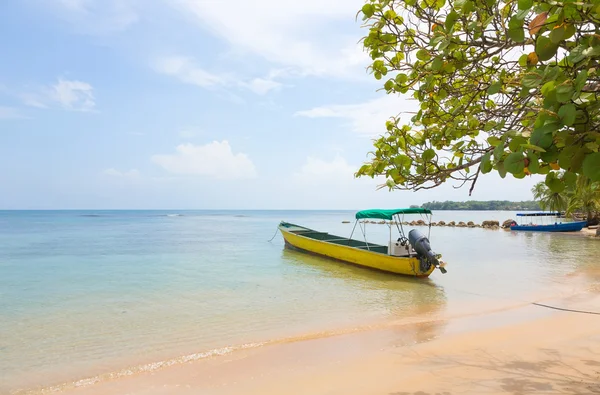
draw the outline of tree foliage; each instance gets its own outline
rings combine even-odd
[[[435,210],[457,210],[480,211],[503,211],[510,210],[508,211],[521,210],[539,210],[540,208],[539,204],[534,201],[523,201],[519,202],[493,200],[489,201],[466,201],[462,202],[450,201],[436,201],[423,203],[420,207]]]
[[[542,210],[548,210],[554,212],[563,212],[567,209],[568,205],[568,196],[565,191],[557,192],[553,191],[544,183],[539,182],[532,189],[532,191],[535,201],[537,201]]]
[[[564,212],[568,215],[579,213],[583,214],[588,221],[600,215],[600,182],[593,182],[584,176],[579,176],[575,184],[570,185],[560,192],[553,191],[543,182],[538,183],[531,189],[534,199],[538,202],[540,207],[545,210]]]
[[[545,184],[553,192],[560,193],[569,185],[574,185],[579,173],[594,181],[600,181],[600,69],[600,0],[564,1],[515,0],[511,1],[479,0],[367,0],[360,12],[368,32],[362,43],[373,59],[369,69],[388,94],[408,95],[417,101],[419,107],[409,120],[393,115],[386,123],[386,132],[374,142],[373,157],[358,170],[355,176],[386,176],[388,188],[419,190],[436,187],[449,180],[471,183],[471,192],[479,175],[495,171],[503,178],[508,174],[520,179],[532,174],[545,174]]]

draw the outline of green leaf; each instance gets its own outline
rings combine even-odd
[[[539,163],[539,158],[534,154],[529,153],[531,154],[528,155],[529,163],[527,167],[531,174],[536,174],[539,172],[540,168]]]
[[[504,155],[504,148],[502,144],[498,145],[498,147],[497,145],[493,151],[494,161],[497,163],[499,163],[502,159]]]
[[[522,54],[524,55],[521,55],[518,61],[519,65],[524,68],[528,66],[528,55],[526,54]]]
[[[518,43],[522,42],[525,40],[525,36],[523,27],[516,27],[512,28],[509,28],[508,33],[509,38],[514,41]]]
[[[600,152],[596,152],[587,155],[583,161],[582,170],[584,175],[592,181],[600,181]]]
[[[408,81],[408,76],[405,74],[398,74],[396,77],[396,82],[401,85]]]
[[[394,158],[394,164],[398,167],[402,168],[402,167],[408,170],[411,166],[412,165],[412,161],[408,156],[404,155],[399,155]]]
[[[575,79],[574,83],[574,87],[575,91],[579,93],[582,90],[586,83],[588,78],[588,70],[584,70],[586,69],[580,71]]]
[[[498,137],[493,136],[489,136],[487,139],[488,143],[491,145],[496,147],[503,143],[502,142]]]
[[[464,3],[463,9],[462,10],[465,15],[467,15],[475,9],[475,6],[472,0],[466,0]]]
[[[530,144],[546,149],[552,145],[553,141],[552,133],[546,133],[542,127],[538,129],[534,130],[530,138]]]
[[[533,4],[533,0],[519,0],[518,3],[518,8],[521,10],[528,10],[532,8]]]
[[[581,168],[582,168],[583,162],[586,157],[586,151],[584,148],[580,148],[575,154],[571,160],[571,166],[569,170],[575,172],[580,172]]]
[[[453,9],[447,16],[444,24],[446,29],[446,30],[450,30],[454,25],[459,16]]]
[[[499,162],[497,165],[497,170],[501,178],[505,178],[507,172],[504,166],[504,164],[503,162]]]
[[[496,124],[496,122],[494,121],[488,121],[484,126],[484,131],[488,132],[489,131],[495,128]]]
[[[440,71],[443,65],[443,58],[440,56],[436,56],[438,57],[435,57],[432,63],[432,70],[434,71]]]
[[[534,88],[535,88],[540,85],[543,80],[543,76],[536,72],[528,72],[524,77],[521,83],[522,86],[529,89]]]
[[[425,61],[429,60],[431,56],[430,55],[428,51],[424,49],[419,49],[421,50],[417,51],[416,56],[419,60]]]
[[[523,172],[525,165],[524,157],[522,153],[518,152],[513,152],[507,156],[507,157],[504,161],[504,166],[507,172],[510,172],[511,174],[515,174]]]
[[[362,11],[364,15],[368,18],[372,17],[374,15],[375,9],[373,5],[371,4],[366,4],[362,7]]]
[[[554,43],[547,37],[541,35],[536,39],[535,52],[537,53],[539,60],[544,61],[549,60],[555,55],[558,48],[558,45]]]
[[[576,115],[576,108],[574,104],[570,103],[569,103],[562,106],[561,107],[558,112],[558,116],[560,117],[562,123],[568,126],[572,126],[575,121]]]
[[[561,151],[558,156],[558,162],[560,167],[565,170],[569,169],[571,166],[571,161],[576,149],[578,149],[574,146],[570,146],[568,147],[564,147]]]
[[[546,152],[544,152],[540,154],[540,158],[547,163],[554,162],[558,159],[559,151],[556,147],[557,146],[551,146],[546,149]]]
[[[561,27],[557,28],[555,28],[551,31],[549,36],[550,40],[553,44],[558,44],[562,41],[566,34],[566,32],[565,28]]]
[[[427,162],[431,160],[435,157],[435,151],[432,149],[428,149],[424,151],[422,155],[423,161]]]
[[[564,82],[566,83],[561,84],[556,87],[556,100],[562,103],[566,103],[566,102],[570,101],[574,93],[573,85],[569,82]]]
[[[493,168],[493,166],[490,159],[491,157],[491,153],[489,152],[482,157],[481,166],[481,172],[484,174],[490,173]]]
[[[510,142],[509,143],[509,148],[512,152],[516,152],[521,150],[521,144],[526,144],[527,140],[526,138],[519,136],[515,136],[517,137],[512,138]]]
[[[574,186],[577,181],[577,174],[570,172],[566,171],[568,172],[565,172],[561,178],[561,179],[565,185],[566,186]]]
[[[568,60],[574,63],[578,63],[586,58],[585,51],[587,47],[583,45],[580,45],[571,50],[568,56]]]
[[[521,147],[525,149],[528,149],[533,150],[539,152],[544,152],[546,151],[542,148],[538,146],[531,144],[521,144]]]
[[[576,33],[576,29],[574,25],[572,24],[570,24],[566,26],[565,30],[565,34],[564,39],[566,39],[566,40],[572,37]]]
[[[555,81],[548,81],[542,86],[541,91],[542,95],[547,96],[555,89]]]
[[[555,173],[549,173],[546,177],[545,182],[548,187],[552,192],[556,193],[560,193],[565,189],[565,185],[564,184],[560,179],[556,178],[556,177]]]
[[[497,94],[500,90],[502,86],[501,82],[496,82],[492,84],[491,84],[488,89],[487,91],[488,95],[492,95]]]

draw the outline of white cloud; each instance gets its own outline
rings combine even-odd
[[[75,111],[92,111],[95,106],[94,88],[88,83],[76,80],[67,80],[59,78],[57,83],[48,87],[43,87],[38,93],[25,93],[20,95],[22,101],[26,105],[39,108],[49,108],[53,104],[59,104],[63,109]]]
[[[266,94],[272,90],[276,90],[281,88],[282,84],[278,82],[272,80],[260,78],[256,78],[249,82],[245,84],[246,87],[257,94],[262,95]]]
[[[64,109],[83,111],[91,111],[95,106],[95,101],[93,93],[93,87],[89,84],[84,82],[73,80],[67,80],[59,79],[58,83],[52,86],[50,93],[50,98],[59,103]]]
[[[140,176],[140,172],[136,169],[132,169],[128,171],[120,171],[116,169],[112,168],[110,168],[103,171],[102,174],[113,177],[117,177],[136,178]]]
[[[178,145],[175,154],[154,155],[151,160],[171,173],[185,175],[195,175],[204,176],[215,179],[240,179],[255,178],[257,174],[253,163],[246,154],[242,153],[234,154],[228,141],[225,140],[221,142],[214,141],[205,145],[194,145],[190,143]]]
[[[158,59],[154,64],[154,68],[157,72],[174,77],[185,83],[198,86],[203,88],[230,87],[244,88],[262,96],[272,91],[280,88],[282,84],[274,80],[275,76],[282,74],[279,72],[270,73],[266,78],[256,78],[246,81],[242,78],[232,74],[214,74],[196,65],[192,58],[181,56],[172,56]],[[229,93],[228,99],[234,98],[234,103],[240,100],[236,95]]]
[[[18,119],[25,118],[20,112],[18,109],[11,107],[0,106],[0,119]]]
[[[178,0],[175,4],[187,14],[195,17],[201,25],[229,42],[233,49],[256,54],[268,60],[297,70],[304,74],[357,78],[368,63],[368,59],[357,40],[366,33],[355,20],[356,13],[364,4],[362,0],[311,0],[282,2],[277,0],[232,0],[227,3],[227,8],[236,12],[224,12],[223,3],[216,1],[194,0]]]
[[[390,199],[390,194],[378,189],[378,185],[382,184],[386,181],[380,177],[375,179],[367,178],[355,178],[354,175],[360,166],[348,162],[344,157],[337,155],[332,159],[326,159],[315,157],[308,157],[301,167],[291,175],[290,182],[283,183],[278,187],[282,196],[288,196],[286,203],[291,207],[296,207],[308,209],[317,207],[326,208],[352,209],[375,205],[385,206],[390,204],[383,202]]]
[[[408,122],[412,116],[412,112],[418,111],[418,107],[417,102],[394,95],[387,95],[359,104],[329,105],[314,108],[309,110],[299,111],[294,115],[311,118],[339,118],[348,120],[352,130],[362,135],[373,136],[381,135],[386,132],[385,125],[386,121],[394,116],[399,116],[404,122]]]
[[[196,85],[205,88],[226,84],[226,78],[221,76],[216,75],[206,71],[196,66],[191,59],[179,56],[160,58],[155,64],[155,68],[158,72],[175,77],[185,83]]]
[[[47,104],[43,103],[44,98],[39,94],[25,93],[20,95],[20,97],[24,104],[31,107],[42,108],[49,108]]]
[[[128,28],[139,20],[137,9],[138,0],[58,0],[53,2],[48,2],[44,5],[52,7],[57,16],[71,24],[75,29],[81,33],[99,35],[109,34],[121,31]]]
[[[308,157],[306,161],[298,172],[294,173],[292,177],[295,183],[299,183],[303,185],[311,185],[316,186],[320,185],[345,184],[354,180],[354,174],[358,169],[358,167],[348,164],[345,159],[338,155],[332,161],[328,161],[318,158],[312,157]]]

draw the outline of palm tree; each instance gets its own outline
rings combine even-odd
[[[600,183],[591,182],[588,178],[579,175],[574,193],[570,199],[567,210],[567,214],[570,215],[578,211],[584,212],[586,214],[586,218],[588,222],[593,219],[594,215],[600,211]]]
[[[560,192],[554,192],[548,188],[544,182],[539,182],[531,190],[534,196],[534,200],[538,202],[539,205],[542,210],[546,210],[558,212],[562,212],[566,210],[568,206],[568,197],[566,191]]]

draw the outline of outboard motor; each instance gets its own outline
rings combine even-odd
[[[421,261],[421,271],[427,271],[432,264],[440,268],[443,274],[447,271],[444,268],[440,266],[440,262],[437,257],[435,253],[431,250],[430,243],[427,237],[417,230],[413,228],[408,235],[409,241],[412,246],[417,253]]]

